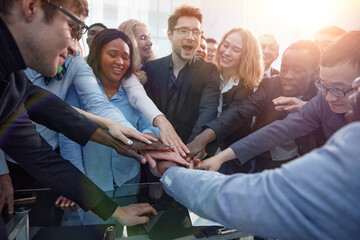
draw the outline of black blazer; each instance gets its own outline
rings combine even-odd
[[[220,84],[220,78],[217,70],[214,64],[206,62],[202,59],[196,57],[195,61],[190,64],[188,69],[184,76],[182,84],[180,88],[179,97],[175,107],[174,118],[169,120],[184,143],[192,141],[194,137],[201,133],[207,123],[216,118],[220,92],[219,88]],[[148,79],[144,87],[148,95],[163,113],[167,113],[168,102],[169,66],[171,55],[149,62],[144,66]]]

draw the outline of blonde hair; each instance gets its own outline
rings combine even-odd
[[[237,71],[234,77],[241,80],[247,88],[251,89],[257,86],[260,82],[263,76],[264,72],[263,60],[262,55],[260,44],[258,39],[250,30],[243,28],[233,28],[224,35],[217,49],[216,54],[216,63],[218,67],[219,72],[222,73],[222,69],[220,65],[220,49],[223,44],[225,40],[230,34],[235,33],[239,33],[243,40],[243,44],[241,56],[241,60]]]
[[[125,33],[130,39],[132,43],[134,50],[133,62],[134,64],[134,73],[139,79],[142,84],[144,84],[145,83],[147,79],[146,74],[145,72],[140,70],[141,66],[142,59],[136,39],[134,34],[136,26],[143,26],[148,27],[144,23],[135,19],[131,19],[124,22],[119,25],[118,30],[119,30]],[[146,61],[154,60],[154,58],[153,53],[151,57],[151,58]]]

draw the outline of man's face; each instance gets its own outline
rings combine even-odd
[[[265,67],[265,70],[269,69],[271,65],[277,58],[279,54],[279,49],[274,39],[270,37],[264,36],[265,37],[261,37],[260,40],[263,56],[264,63]]]
[[[86,41],[89,47],[90,47],[91,43],[93,39],[97,34],[105,29],[101,26],[95,25],[96,26],[92,26],[88,31],[87,37]]]
[[[195,36],[190,30],[188,34],[184,34],[179,31],[175,29],[184,28],[191,30],[201,31],[201,25],[199,20],[195,17],[185,16],[181,16],[183,17],[178,18],[176,26],[172,33],[168,30],[168,37],[172,44],[172,50],[178,58],[182,61],[188,62],[192,60],[195,53],[199,45],[201,36]]]
[[[349,100],[352,106],[352,110],[348,111],[348,112],[346,115],[346,117],[349,122],[356,121],[360,121],[360,77],[359,77],[355,79],[352,85],[352,86],[354,89],[354,93],[349,96]]]
[[[207,55],[207,44],[205,39],[201,39],[200,45],[199,46],[196,52],[196,56],[203,58],[205,61],[205,59]]]
[[[23,44],[27,47],[23,55],[25,62],[27,66],[46,76],[54,76],[57,72],[58,66],[63,65],[64,62],[68,54],[77,55],[77,51],[76,47],[77,41],[73,41],[72,33],[76,32],[80,29],[80,25],[57,9],[56,13],[53,17],[50,22],[45,22],[43,9],[37,8],[36,14],[29,24],[29,29],[23,37]],[[69,7],[68,11],[80,20],[83,21],[85,17],[74,13],[76,9],[70,9]]]
[[[152,56],[152,52],[151,47],[152,47],[152,43],[149,31],[147,27],[143,25],[139,25],[135,27],[134,33],[137,43],[143,63]]]
[[[323,53],[328,46],[337,38],[337,35],[328,34],[316,33],[315,36],[314,40],[315,44],[319,47],[321,53]]]
[[[321,77],[320,83],[329,88],[336,88],[345,91],[351,89],[353,80],[359,76],[359,70],[351,64],[344,62],[346,63],[337,64],[331,67],[320,67],[320,79]],[[332,94],[329,91],[323,94],[325,98],[328,103],[331,110],[336,113],[345,113],[352,109],[351,104],[349,100],[349,96],[355,91],[351,91],[343,97],[337,97]]]
[[[206,60],[209,62],[215,62],[215,56],[218,45],[216,43],[212,43],[211,42],[207,43],[207,56]]]
[[[280,78],[284,95],[290,97],[294,97],[303,96],[307,90],[313,78],[316,73],[316,69],[312,66],[312,61],[310,53],[306,50],[299,50],[289,49],[283,54],[281,67],[280,74]]]

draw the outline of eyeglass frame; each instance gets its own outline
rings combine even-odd
[[[346,90],[344,90],[336,88],[331,88],[326,86],[319,81],[321,80],[317,80],[315,83],[316,88],[323,93],[325,93],[330,92],[333,96],[342,98],[346,96],[346,94],[347,94],[354,90],[354,88],[352,87]],[[338,91],[342,92],[342,94],[341,96],[334,93],[336,92],[333,91]]]
[[[184,29],[187,31],[183,33],[179,32],[180,34],[184,34],[189,35],[190,30],[191,31],[193,36],[196,38],[200,38],[201,36],[202,33],[203,35],[203,31],[198,29],[190,29],[186,27],[180,27],[176,28],[173,28],[174,31],[178,31],[182,29]],[[195,35],[194,31],[199,31],[199,34],[196,33]]]
[[[77,31],[77,32],[75,36],[71,36],[73,41],[76,41],[78,36],[81,34],[83,35],[84,34],[88,31],[89,27],[82,21],[80,20],[72,14],[66,10],[61,6],[58,5],[54,3],[49,0],[45,1],[59,10],[64,14],[69,17],[74,21],[82,27]]]

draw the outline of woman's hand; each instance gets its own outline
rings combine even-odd
[[[187,147],[180,138],[171,124],[166,118],[164,115],[158,115],[154,120],[154,126],[158,127],[160,130],[160,137],[163,143],[165,144],[173,147],[175,152],[179,153],[182,157],[184,157],[191,152],[189,150]]]

